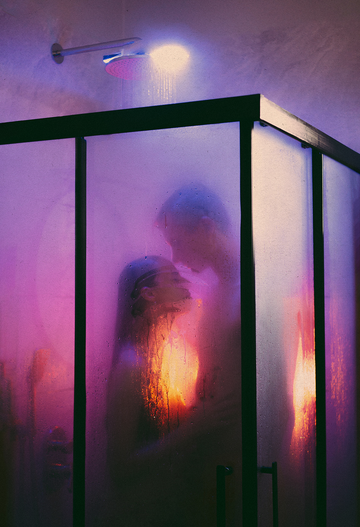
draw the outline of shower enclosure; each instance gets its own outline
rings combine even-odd
[[[0,271],[0,526],[22,527],[119,525],[151,526],[150,517],[162,527],[171,516],[173,525],[197,525],[202,518],[210,526],[358,526],[358,359],[360,303],[360,155],[258,95],[239,97],[0,124],[1,193]],[[216,342],[213,405],[197,395],[197,412],[184,433],[181,422],[177,430],[186,443],[172,443],[171,458],[151,458],[151,452],[176,436],[171,432],[145,448],[148,456],[135,479],[130,469],[115,465],[124,485],[113,482],[108,446],[114,428],[124,435],[133,417],[128,408],[120,409],[121,419],[109,406],[109,385],[113,380],[113,358],[117,343],[118,278],[125,265],[154,254],[173,260],[192,293],[193,306],[183,323],[181,335],[192,342],[201,372],[202,342]],[[213,265],[195,273],[182,261],[175,262],[175,239],[168,245],[156,221],[162,204],[183,185],[204,185],[218,196],[228,213],[233,246],[238,247],[239,276],[231,282],[216,308],[208,309],[221,283]],[[227,344],[225,312],[241,330],[241,338]],[[231,378],[237,394],[236,402],[218,389],[217,378]],[[128,407],[141,389],[132,383]],[[241,303],[231,302],[239,287]],[[212,428],[200,428],[210,420]],[[135,438],[133,450],[139,455]]]

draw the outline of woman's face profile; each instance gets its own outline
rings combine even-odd
[[[154,304],[165,306],[170,311],[186,312],[190,310],[192,300],[190,292],[186,287],[187,281],[181,277],[178,272],[174,271],[175,272],[166,272],[160,273],[156,276],[154,285],[148,290],[148,294],[151,298]]]

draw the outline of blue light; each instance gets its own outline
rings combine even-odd
[[[103,61],[106,65],[107,64],[113,60],[122,56],[122,53],[115,53],[117,54],[112,54],[103,56]]]

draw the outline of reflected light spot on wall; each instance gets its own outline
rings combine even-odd
[[[161,70],[169,73],[176,74],[183,70],[188,62],[189,58],[189,54],[186,49],[182,46],[178,45],[164,45],[152,51],[150,54],[151,57],[156,66]]]

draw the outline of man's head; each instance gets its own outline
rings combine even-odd
[[[217,248],[218,235],[226,236],[230,229],[230,222],[226,209],[218,196],[202,184],[190,184],[179,189],[164,203],[157,217],[156,223],[163,233],[172,250],[172,259],[174,263],[179,262],[196,271],[200,271],[211,265]]]

